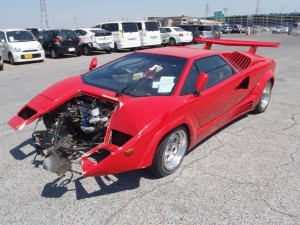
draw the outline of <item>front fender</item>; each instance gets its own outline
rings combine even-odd
[[[153,160],[154,155],[159,144],[164,137],[171,131],[180,126],[185,126],[187,129],[189,133],[189,149],[194,146],[196,134],[195,132],[196,130],[195,122],[194,122],[196,118],[192,118],[187,116],[187,114],[182,114],[184,115],[177,116],[172,119],[168,120],[168,122],[167,123],[160,126],[152,137],[150,144],[147,148],[146,151],[140,161],[139,168],[145,168],[151,165]]]

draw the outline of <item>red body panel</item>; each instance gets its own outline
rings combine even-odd
[[[245,57],[249,57],[250,63],[248,67],[222,82],[201,92],[200,96],[191,94],[180,96],[180,92],[194,60],[209,56],[218,54],[231,65],[235,67],[228,58],[231,54],[214,51],[174,47],[170,48],[147,49],[143,53],[169,55],[188,58],[188,62],[172,96],[134,98],[127,96],[115,97],[117,93],[84,84],[79,76],[71,77],[60,82],[47,89],[29,102],[7,123],[15,129],[20,129],[44,114],[53,110],[78,94],[84,94],[95,98],[99,98],[116,104],[116,108],[111,116],[105,137],[104,142],[85,154],[82,158],[82,168],[84,176],[97,176],[117,173],[150,166],[158,144],[167,133],[179,126],[186,126],[189,132],[189,151],[202,140],[232,120],[254,109],[259,100],[265,84],[271,79],[274,84],[275,61],[255,55],[253,50],[249,53],[243,53]],[[219,44],[256,47],[260,46],[277,47],[277,44],[269,44],[250,42],[209,40],[208,44]],[[110,135],[113,129],[132,136],[132,138],[122,146],[117,146],[110,143]],[[88,157],[100,149],[104,149],[112,153],[99,163],[92,162]],[[25,119],[20,116],[25,106],[37,112]],[[238,88],[246,80],[248,81],[247,88]],[[133,149],[133,153],[129,155],[124,154],[127,149]],[[201,42],[206,41],[201,38]]]

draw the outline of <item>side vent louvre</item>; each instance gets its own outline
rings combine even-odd
[[[244,55],[241,53],[237,52],[233,52],[228,58],[229,62],[230,62],[237,68],[241,71],[242,70],[247,69],[251,62],[251,60],[248,56]]]

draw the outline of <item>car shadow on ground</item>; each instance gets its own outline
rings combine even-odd
[[[45,198],[60,198],[65,194],[70,191],[75,191],[76,195],[76,199],[79,200],[107,195],[134,189],[139,188],[140,184],[140,181],[142,177],[149,179],[157,179],[145,170],[137,170],[114,175],[105,176],[97,177],[81,177],[74,179],[74,175],[72,172],[70,177],[66,176],[59,177],[45,185],[42,191],[41,196]],[[93,184],[96,180],[97,186],[94,191],[89,191],[91,188],[91,182],[86,179],[94,179]],[[71,185],[76,187],[73,189],[68,189]],[[85,185],[86,181],[90,184]]]
[[[75,191],[77,200],[102,196],[139,188],[141,178],[144,178],[153,180],[158,178],[154,176],[145,169],[141,170],[136,170],[113,175],[97,177],[90,177],[78,176],[78,173],[73,171],[69,172],[64,176],[60,176],[45,185],[42,191],[41,196],[45,198],[59,198],[68,192]],[[32,139],[28,139],[17,146],[11,150],[10,149],[10,154],[17,160],[23,160],[35,154],[35,152],[33,144]],[[247,114],[234,120],[218,130],[212,134],[195,146],[192,150],[198,147],[205,142],[217,134],[233,124],[249,116]],[[43,164],[43,160],[37,160],[35,155],[33,161],[34,167],[38,167]],[[28,145],[33,147],[32,151],[27,154],[21,149]],[[96,181],[97,185],[94,191],[90,191],[91,187],[91,182],[87,179],[95,179],[92,182]],[[186,155],[192,154],[193,151],[189,151]],[[71,186],[75,186],[75,188],[70,188]]]
[[[37,154],[36,153],[33,142],[31,138],[29,138],[15,147],[9,151],[12,156],[17,160],[23,160],[35,154]],[[29,146],[31,148],[32,146],[32,151],[28,152],[25,152],[25,151],[21,149]]]
[[[45,185],[42,191],[41,196],[47,198],[60,198],[65,194],[70,191],[76,191],[76,197],[78,200],[100,196],[135,189],[139,187],[141,178],[152,179],[158,179],[145,170],[136,170],[134,171],[126,172],[114,175],[105,176],[97,177],[85,177],[80,175],[76,172],[67,172],[65,176],[60,176]],[[15,147],[9,151],[12,156],[17,160],[24,160],[30,157],[34,156],[32,163],[35,169],[43,165],[43,158],[36,155],[36,151],[31,137]],[[87,190],[90,188],[90,184],[86,185],[87,181],[89,183],[88,179],[94,179],[97,184],[96,190],[91,192]],[[71,186],[75,186],[75,189],[70,188]],[[45,170],[45,173],[51,173]]]

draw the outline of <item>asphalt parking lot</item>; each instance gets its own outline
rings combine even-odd
[[[63,178],[42,169],[41,158],[36,157],[30,139],[34,124],[29,125],[21,131],[15,131],[7,125],[7,121],[29,100],[50,85],[66,77],[86,72],[92,57],[97,56],[100,65],[129,52],[76,57],[70,56],[57,59],[48,58],[42,63],[32,63],[13,66],[5,63],[4,70],[0,72],[0,137],[1,143],[0,174],[0,224],[161,224],[271,224],[300,224],[300,72],[300,37],[276,34],[248,36],[244,35],[223,35],[224,38],[256,40],[263,41],[278,41],[282,43],[278,49],[260,48],[256,53],[272,58],[277,62],[276,79],[270,104],[266,112],[258,115],[249,114],[237,120],[202,143],[193,151],[187,155],[178,171],[172,175],[161,179],[156,179],[143,170],[94,178],[84,178],[77,174],[68,173]],[[189,47],[202,47],[201,43]],[[225,47],[217,47],[214,49],[228,49]]]

